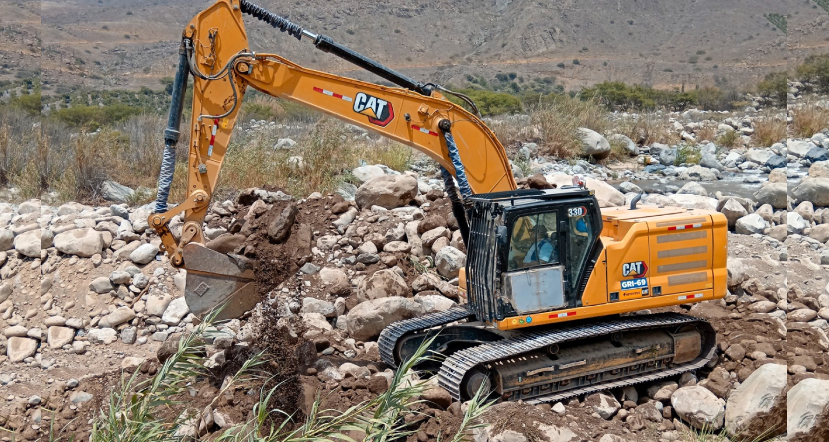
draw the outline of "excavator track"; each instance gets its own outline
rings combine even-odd
[[[398,363],[395,359],[395,353],[397,344],[400,338],[408,333],[425,330],[458,321],[473,318],[474,316],[471,312],[464,307],[454,307],[445,311],[430,314],[420,317],[396,322],[387,327],[382,331],[378,341],[380,357],[390,367],[397,368]]]
[[[557,384],[517,390],[513,389],[501,398],[507,400],[523,400],[530,403],[538,403],[556,401],[579,395],[665,378],[701,368],[714,357],[716,349],[716,337],[713,328],[705,321],[679,314],[667,313],[650,315],[622,317],[601,322],[577,323],[539,331],[530,331],[511,338],[480,345],[456,352],[444,361],[438,374],[438,383],[457,400],[467,400],[470,393],[462,394],[471,373],[478,370],[502,366],[512,366],[518,369],[527,364],[528,354],[551,346],[621,333],[674,329],[689,326],[696,327],[700,334],[701,351],[693,360],[672,366],[655,363],[650,371],[625,376],[624,370],[614,369],[616,378],[610,376],[611,370],[594,372],[586,376],[578,375]],[[568,385],[568,389],[553,391],[561,385]],[[554,371],[552,366],[537,371]]]

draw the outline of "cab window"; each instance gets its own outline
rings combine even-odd
[[[550,212],[523,216],[516,219],[512,226],[508,262],[508,271],[523,269],[544,265],[559,263],[557,221],[557,212]]]

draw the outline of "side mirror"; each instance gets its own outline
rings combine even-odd
[[[508,230],[506,226],[498,226],[496,232],[496,241],[499,246],[506,246],[508,242]]]

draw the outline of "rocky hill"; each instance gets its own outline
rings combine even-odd
[[[715,77],[733,84],[752,83],[769,71],[786,69],[787,36],[767,18],[768,14],[790,14],[789,32],[798,38],[795,45],[803,54],[826,49],[825,33],[829,15],[815,4],[801,1],[745,0],[730,1],[694,0],[681,2],[601,0],[546,2],[507,0],[428,2],[363,2],[343,0],[310,4],[268,0],[259,2],[273,12],[282,14],[314,31],[325,34],[414,77],[445,83],[462,83],[468,74],[493,78],[498,73],[515,73],[526,78],[552,77],[569,89],[611,79],[664,87],[714,84]],[[42,12],[43,38],[42,70],[47,91],[79,85],[116,88],[147,86],[157,88],[159,78],[172,75],[180,30],[197,13],[212,2],[203,0],[128,2],[120,0],[41,1],[42,9],[28,11],[23,20]],[[247,23],[253,49],[277,52],[300,63],[336,73],[364,77],[353,66],[314,50],[251,19]]]

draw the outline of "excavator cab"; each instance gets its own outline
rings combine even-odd
[[[466,281],[469,292],[469,302],[477,318],[487,322],[501,321],[505,318],[576,307],[581,307],[581,296],[593,266],[601,251],[598,239],[603,228],[598,203],[591,191],[576,186],[550,190],[523,190],[476,195],[472,200]]]

